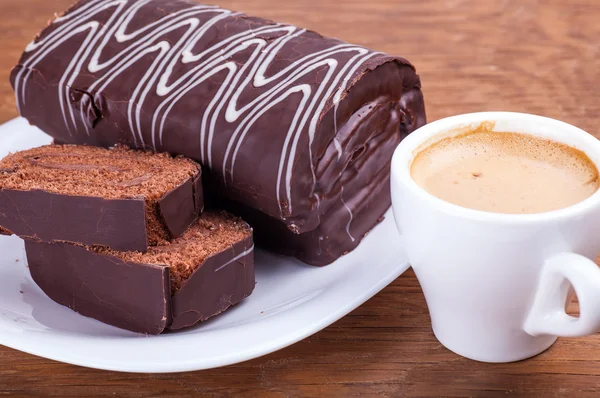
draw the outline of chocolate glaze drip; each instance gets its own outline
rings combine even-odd
[[[408,61],[325,37],[310,31],[184,0],[133,0],[117,4],[107,0],[81,1],[47,27],[28,48],[10,75],[21,114],[60,142],[109,146],[118,142],[188,156],[201,162],[206,171],[204,178],[210,196],[255,220],[253,225],[260,240],[276,250],[292,254],[311,264],[325,265],[354,248],[389,206],[389,162],[395,146],[409,133],[426,122],[419,77]]]

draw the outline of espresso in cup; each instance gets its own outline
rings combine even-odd
[[[415,182],[431,194],[443,200],[468,208],[498,213],[520,214],[539,213],[569,207],[591,196],[599,187],[598,169],[584,152],[564,144],[528,134],[513,132],[494,132],[491,123],[483,123],[478,127],[466,132],[444,138],[425,147],[417,152],[411,165],[410,173]]]

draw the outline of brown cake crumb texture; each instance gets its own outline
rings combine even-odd
[[[121,199],[142,198],[146,199],[146,213],[148,224],[148,237],[150,245],[160,244],[170,238],[159,214],[158,200],[171,190],[198,173],[199,165],[191,160],[181,157],[173,157],[168,154],[158,154],[148,151],[132,150],[122,146],[107,149],[89,146],[67,145],[48,145],[11,154],[0,161],[0,188],[19,190],[41,190],[65,195],[99,197],[107,199]]]
[[[209,210],[204,212],[198,221],[193,225],[180,237],[161,245],[150,247],[146,253],[116,251],[103,247],[94,247],[90,249],[104,255],[111,255],[128,262],[159,265],[170,267],[171,290],[174,294],[200,265],[208,258],[225,250],[235,244],[252,236],[252,230],[248,224],[241,219],[224,211],[216,210]]]

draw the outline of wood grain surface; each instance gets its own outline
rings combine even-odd
[[[561,339],[548,351],[532,359],[512,364],[484,364],[461,358],[442,347],[433,336],[424,299],[414,274],[409,271],[360,308],[320,333],[279,352],[248,362],[219,369],[181,374],[153,375],[125,374],[86,369],[39,358],[0,346],[0,395],[76,397],[89,396],[140,396],[161,397],[191,395],[282,396],[479,396],[483,397],[526,396],[600,396],[600,335],[577,339]],[[296,0],[212,0],[222,6],[298,25],[378,50],[403,56],[415,64],[422,79],[429,121],[465,112],[491,110],[523,111],[557,118],[576,125],[600,137],[600,2],[596,0],[469,0],[369,0]],[[0,122],[17,116],[7,74],[24,47],[53,14],[66,8],[73,0],[0,0]]]

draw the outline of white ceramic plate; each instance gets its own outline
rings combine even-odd
[[[327,267],[319,268],[306,265],[296,260],[260,251],[256,252],[256,289],[248,299],[217,317],[193,328],[153,337],[149,337],[118,329],[80,315],[53,302],[33,282],[27,268],[23,242],[17,237],[0,237],[0,344],[33,354],[55,360],[88,367],[119,371],[138,372],[173,372],[197,370],[227,365],[262,356],[292,344],[330,325],[362,304],[403,273],[409,266],[394,225],[393,216],[389,210],[385,220],[368,235],[357,249]],[[49,143],[51,139],[39,130],[31,126],[23,119],[16,119],[0,126],[0,157],[15,151]]]

